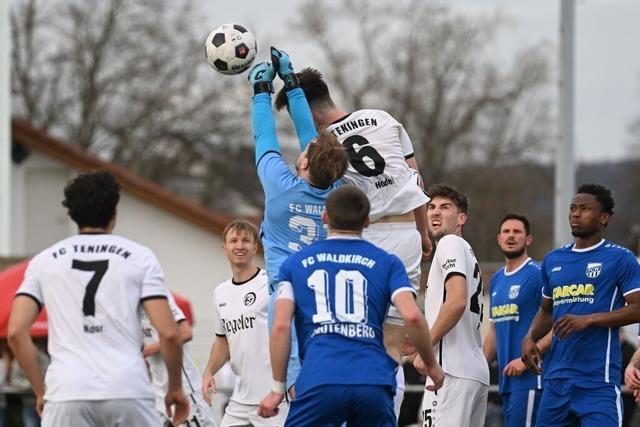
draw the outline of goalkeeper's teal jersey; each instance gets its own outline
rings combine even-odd
[[[272,289],[278,282],[278,273],[281,264],[288,256],[317,241],[326,238],[326,230],[321,221],[326,199],[331,191],[338,186],[338,182],[325,189],[315,187],[299,177],[291,170],[282,157],[276,136],[274,119],[271,107],[271,97],[267,92],[254,96],[252,115],[255,137],[257,170],[265,195],[265,210],[261,230],[261,237],[265,252],[266,269]],[[297,88],[287,92],[291,115],[294,122],[302,150],[317,136],[310,110],[302,89]]]

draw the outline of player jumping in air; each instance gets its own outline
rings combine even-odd
[[[421,188],[417,164],[410,139],[402,125],[385,111],[369,109],[360,110],[348,113],[336,106],[321,75],[317,70],[306,68],[296,75],[310,106],[315,124],[320,128],[325,128],[336,137],[345,148],[349,157],[349,166],[342,181],[360,188],[371,202],[370,225],[363,230],[363,238],[401,258],[414,289],[418,290],[422,255],[428,256],[431,251],[431,244],[426,231],[426,204],[429,199]],[[384,337],[386,350],[397,362],[401,360],[401,352],[406,336],[399,313],[392,306],[385,325]],[[398,416],[404,393],[404,370],[398,369],[398,387],[395,400],[395,409]],[[291,107],[285,91],[281,91],[276,98],[276,108]]]

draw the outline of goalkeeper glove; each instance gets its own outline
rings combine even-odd
[[[299,87],[299,82],[291,63],[290,57],[287,53],[272,46],[270,49],[271,53],[271,57],[273,65],[279,76],[283,81],[285,85],[285,90],[287,91],[294,88]]]
[[[254,90],[254,95],[264,92],[273,93],[273,86],[272,81],[275,77],[275,71],[273,65],[267,62],[261,62],[254,66],[249,72],[248,79]]]

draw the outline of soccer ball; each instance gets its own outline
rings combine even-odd
[[[206,39],[205,46],[205,56],[210,65],[217,71],[221,73],[231,75],[241,73],[249,68],[255,58],[257,50],[257,45],[254,35],[243,26],[236,24],[223,24],[210,32]]]

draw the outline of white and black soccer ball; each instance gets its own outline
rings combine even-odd
[[[256,55],[257,49],[257,44],[254,35],[243,26],[236,24],[223,24],[210,32],[206,39],[205,46],[205,52],[206,58],[210,65],[218,72],[229,75],[242,73],[250,67]]]

